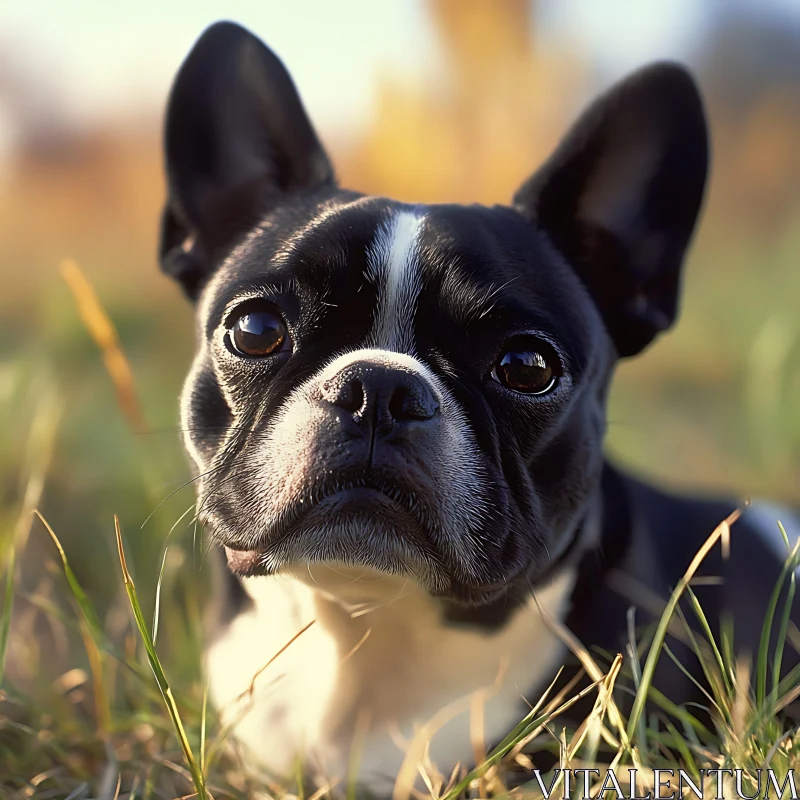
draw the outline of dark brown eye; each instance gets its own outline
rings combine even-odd
[[[542,395],[552,391],[558,382],[558,365],[556,357],[542,343],[542,347],[532,346],[521,346],[508,350],[496,363],[491,375],[501,384],[514,391],[527,394]]]
[[[254,357],[263,357],[278,353],[288,342],[288,335],[286,326],[282,319],[275,312],[265,309],[250,309],[236,318],[230,330],[230,340],[233,348],[238,354]]]

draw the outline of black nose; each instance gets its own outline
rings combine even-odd
[[[409,370],[377,364],[367,361],[350,363],[336,375],[322,384],[322,397],[333,405],[353,415],[357,421],[376,425],[377,429],[392,429],[396,423],[430,420],[439,412],[439,404],[430,385],[423,377]]]

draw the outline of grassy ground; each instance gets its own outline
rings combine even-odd
[[[135,331],[136,321],[115,313],[121,339],[131,341],[133,375],[117,346],[117,335],[76,269],[65,271],[58,334],[34,357],[8,359],[0,375],[3,439],[11,444],[4,471],[3,609],[0,618],[0,798],[176,797],[193,794],[212,797],[305,796],[302,786],[265,783],[249,773],[206,702],[199,669],[201,617],[204,593],[203,542],[191,523],[193,499],[175,428],[147,426],[147,417],[169,418],[167,394],[176,394],[181,374],[149,360],[149,369],[137,370],[137,351],[156,353],[148,331]],[[754,793],[756,770],[769,766],[780,773],[797,764],[794,731],[783,729],[774,714],[800,693],[800,673],[776,682],[772,666],[781,654],[763,652],[753,667],[732,662],[727,644],[696,636],[691,642],[702,658],[713,690],[707,699],[717,724],[709,731],[692,714],[650,691],[668,726],[642,714],[656,658],[671,658],[670,637],[704,629],[704,619],[685,583],[676,590],[684,599],[643,642],[633,642],[624,662],[603,670],[575,643],[593,682],[594,711],[578,730],[562,730],[557,714],[574,699],[570,693],[548,694],[473,773],[444,776],[422,760],[432,796],[454,798],[468,788],[475,794],[500,793],[516,766],[531,766],[531,754],[543,748],[560,752],[561,766],[638,767],[643,781],[654,768],[685,768],[696,781],[702,769],[736,767],[745,770],[744,791]],[[680,352],[682,337],[694,341],[692,357],[671,366],[674,384],[660,399],[660,427],[685,426],[682,405],[707,414],[722,431],[727,419],[712,419],[715,407],[746,423],[733,445],[759,465],[761,482],[777,496],[790,494],[799,420],[787,403],[798,389],[797,373],[789,380],[784,372],[795,356],[799,329],[786,308],[773,303],[766,321],[758,302],[744,305],[740,325],[731,327],[732,343],[697,342],[692,313],[673,344]],[[651,453],[670,450],[670,436],[642,437],[650,373],[660,365],[643,363],[621,376],[622,388],[633,386],[632,399],[616,397],[612,409],[611,445],[634,461],[639,447]],[[707,373],[734,369],[719,353],[723,349],[745,352],[740,404],[721,402]],[[787,648],[799,644],[796,632],[788,628],[783,608],[776,607],[764,627],[781,626]],[[634,713],[624,720],[613,700],[623,692],[635,693]],[[737,289],[757,301],[760,295],[742,279]],[[170,357],[189,342],[180,339],[169,346]],[[709,548],[727,531],[724,524],[710,537]],[[532,797],[542,794],[535,781],[523,790]],[[713,286],[695,290],[700,297],[713,297]],[[766,400],[756,390],[766,384],[774,390]],[[756,692],[750,692],[751,668],[757,670]],[[170,321],[160,321],[160,336],[168,335]]]

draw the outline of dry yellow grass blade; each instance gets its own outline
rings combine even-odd
[[[29,535],[34,510],[40,503],[44,490],[45,482],[51,463],[58,429],[63,409],[61,401],[57,398],[53,386],[47,386],[42,392],[31,427],[27,455],[27,473],[21,509],[16,522],[12,544],[20,551],[24,550]]]
[[[587,760],[593,763],[600,737],[605,733],[603,722],[609,706],[613,701],[613,688],[622,666],[623,658],[621,654],[617,654],[608,672],[598,684],[598,696],[590,715],[579,726],[571,743],[568,756],[570,760],[574,759],[587,737],[591,740],[593,756]],[[619,752],[624,750],[623,745],[617,745]]]
[[[10,637],[16,583],[17,555],[24,552],[30,532],[34,509],[39,505],[44,491],[46,477],[50,468],[62,407],[49,383],[42,392],[30,431],[27,463],[25,467],[26,477],[21,507],[8,546],[0,550],[0,568],[4,571],[6,579],[3,604],[0,614],[0,685],[3,682]]]
[[[426,751],[435,734],[446,724],[459,715],[471,711],[476,702],[484,703],[500,690],[507,668],[507,661],[502,661],[494,682],[491,686],[484,687],[467,696],[453,701],[437,712],[425,723],[418,728],[407,747],[403,762],[396,778],[392,796],[394,800],[408,800],[414,794],[414,786],[420,765],[424,763]],[[480,698],[477,702],[474,695]]]
[[[78,264],[74,260],[68,259],[61,262],[60,271],[75,299],[80,316],[87,330],[101,352],[106,369],[114,385],[119,404],[128,423],[134,432],[139,433],[145,431],[147,426],[136,393],[131,368],[120,344],[115,327],[102,306],[96,293]]]
[[[539,610],[543,621],[550,631],[561,640],[564,645],[578,658],[582,666],[591,680],[601,686],[607,677],[587,649],[565,625],[547,613],[540,605]],[[629,749],[630,743],[626,730],[623,716],[611,695],[606,699],[608,715],[620,735],[620,741],[616,741],[607,729],[602,728],[602,735],[609,745],[615,748]],[[617,657],[621,659],[621,653]]]

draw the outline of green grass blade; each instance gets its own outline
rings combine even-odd
[[[52,528],[42,514],[38,510],[34,512],[47,530],[59,553],[69,588],[95,641],[100,642],[105,639],[105,634],[96,612],[88,597],[78,581],[72,570],[64,550],[58,538]]]
[[[698,781],[700,774],[694,755],[686,743],[685,738],[669,720],[665,720],[664,724],[672,736],[671,745],[677,749],[682,757],[689,773]]]
[[[798,553],[800,549],[800,540],[798,540],[785,562],[771,594],[762,628],[761,638],[758,651],[756,681],[756,700],[759,707],[763,706],[766,696],[766,691],[770,635],[772,631],[772,625],[781,591],[789,574],[797,568]]]
[[[772,690],[773,701],[777,700],[777,696],[784,649],[793,602],[796,591],[796,576],[793,569],[789,575],[789,585],[777,638],[773,662]],[[777,522],[778,526],[788,550],[789,541],[782,522]]]
[[[712,697],[695,676],[681,663],[679,658],[672,652],[668,645],[664,644],[663,647],[664,651],[670,659],[689,682],[693,684],[697,689],[711,704],[718,712],[723,717],[723,712],[714,697]]]
[[[195,787],[199,800],[209,800],[204,776],[195,759],[171,688],[159,659],[148,627],[145,621],[134,585],[127,567],[118,517],[114,517],[116,539],[124,583],[133,614],[136,626],[143,642],[148,660],[170,717]]]
[[[634,701],[627,728],[627,734],[630,740],[637,729],[639,719],[643,712],[648,693],[651,689],[657,663],[667,632],[670,621],[678,605],[679,600],[694,574],[706,556],[719,539],[729,534],[729,526],[739,517],[741,512],[737,510],[719,525],[706,540],[673,591],[659,621],[642,673],[642,680]]]
[[[204,686],[203,698],[201,710],[200,733],[200,771],[205,777],[206,773],[206,741],[207,719],[208,695],[209,686],[208,681],[205,681]]]
[[[713,735],[704,724],[695,717],[687,710],[689,706],[680,706],[672,702],[655,687],[651,687],[649,695],[652,702],[665,711],[671,716],[679,720],[697,736],[698,734],[708,741],[713,740]],[[709,711],[704,707],[702,707],[704,712]]]
[[[703,653],[703,647],[685,616],[682,609],[679,606],[676,610],[676,615],[683,625],[684,631],[689,641],[689,644],[699,663],[704,676],[712,691],[716,695],[718,703],[725,698],[720,698],[720,683],[714,679],[714,675],[708,663],[707,653]],[[687,592],[691,591],[691,587],[687,587]]]
[[[111,714],[109,697],[104,670],[103,650],[106,643],[106,635],[92,604],[73,572],[61,543],[54,531],[38,510],[34,512],[48,532],[58,551],[62,561],[63,569],[69,588],[81,614],[82,622],[79,626],[93,679],[93,689],[99,733],[104,737],[109,735],[111,726]]]
[[[641,683],[642,672],[641,671],[641,664],[638,653],[635,634],[635,607],[631,606],[628,610],[627,615],[627,620],[628,640],[627,647],[634,684],[635,690],[638,691]],[[646,750],[646,730],[643,719],[639,726],[638,735],[639,745],[642,750]]]
[[[3,685],[7,652],[10,633],[14,596],[15,574],[15,548],[13,542],[10,547],[9,559],[6,572],[6,580],[3,609],[0,618],[0,686]]]
[[[156,587],[152,626],[152,640],[155,647],[157,641],[159,624],[160,606],[161,591],[165,569],[166,560],[169,548],[165,546],[160,568]]]
[[[691,586],[687,586],[686,591],[696,617],[701,626],[707,641],[711,649],[720,671],[721,676],[728,694],[733,694],[733,685],[728,671],[712,630],[701,605]],[[710,672],[707,668],[702,654],[696,650],[696,654],[711,686],[715,685],[710,679]]]

